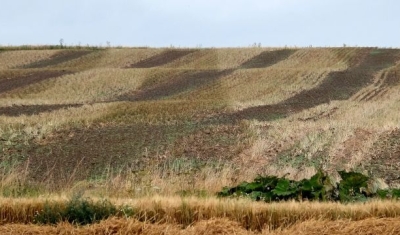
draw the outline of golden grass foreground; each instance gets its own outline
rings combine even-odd
[[[245,230],[239,223],[226,219],[216,219],[200,221],[184,229],[175,224],[154,224],[138,221],[134,219],[121,219],[113,218],[100,223],[83,227],[76,227],[67,223],[62,223],[55,226],[45,226],[31,225],[11,224],[0,227],[0,234],[89,234],[133,234],[154,235],[158,234],[171,235],[187,235],[191,234],[195,235],[224,234],[231,234],[242,235],[249,234],[282,235],[297,234],[302,235],[341,234],[345,235],[360,234],[380,234],[391,235],[400,233],[400,219],[396,218],[372,218],[361,221],[352,221],[346,220],[332,221],[310,220],[296,224],[286,229],[280,229],[272,231],[264,230],[260,232],[256,232]]]
[[[308,202],[292,202],[270,203],[255,202],[245,199],[230,199],[187,197],[168,197],[154,196],[150,198],[124,199],[110,199],[114,204],[132,207],[135,212],[132,217],[110,218],[99,223],[80,227],[63,222],[53,226],[45,225],[33,225],[34,215],[42,210],[46,203],[56,203],[61,206],[67,201],[67,197],[60,197],[24,199],[18,199],[0,198],[0,234],[400,234],[400,202],[392,201],[373,201],[366,203],[349,204]]]

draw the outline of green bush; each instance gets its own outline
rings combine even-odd
[[[383,189],[374,190],[369,188],[369,183],[373,180],[361,173],[340,171],[338,172],[341,177],[341,181],[336,184],[332,182],[327,174],[320,169],[316,174],[309,179],[304,179],[300,181],[296,181],[283,178],[279,178],[275,176],[257,176],[253,182],[243,182],[235,187],[224,187],[222,191],[217,194],[220,197],[248,197],[254,200],[260,200],[268,202],[274,201],[291,200],[326,201],[354,202],[359,201],[365,201],[369,198],[390,198],[395,199],[400,198],[400,189],[383,190]]]
[[[36,213],[34,221],[35,223],[44,224],[55,224],[62,221],[68,221],[68,222],[80,225],[91,224],[118,214],[118,210],[112,203],[107,200],[102,200],[95,202],[93,200],[86,198],[82,198],[79,196],[75,196],[62,206],[60,204],[47,202],[44,207],[44,209]],[[127,211],[127,214],[133,213],[131,211]]]
[[[55,224],[63,220],[63,212],[64,208],[62,208],[59,204],[55,203],[46,202],[42,210],[35,213],[34,222],[40,224]]]
[[[73,197],[68,203],[63,213],[63,218],[65,218],[68,222],[81,225],[94,223],[107,218],[113,215],[116,215],[118,210],[112,203],[107,200],[103,200],[94,202],[90,199],[83,199],[79,197]]]

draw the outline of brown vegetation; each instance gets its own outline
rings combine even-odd
[[[169,228],[175,233],[205,234],[208,229],[223,233],[269,233],[265,226],[269,225],[270,214],[258,211],[264,205],[228,201],[208,202],[192,200],[187,202],[188,213],[196,220],[186,222],[174,216],[182,216],[182,200],[176,200],[175,195],[211,196],[224,186],[231,186],[245,180],[250,181],[258,174],[271,174],[296,179],[310,177],[318,167],[333,173],[338,169],[355,170],[380,179],[390,185],[398,186],[399,128],[400,51],[396,49],[364,48],[308,48],[286,49],[262,48],[186,49],[111,48],[102,50],[73,48],[74,49],[12,50],[0,53],[0,193],[6,196],[34,196],[49,193],[72,193],[81,192],[88,196],[101,196],[133,198],[156,195],[170,196],[172,201],[155,203],[142,211],[156,211],[173,220],[152,222],[140,220],[115,218],[90,227],[78,228],[65,224],[49,227],[31,227],[39,232],[58,233],[65,229],[74,233],[118,229],[110,224],[115,223],[122,234],[129,229],[138,228],[137,232],[164,231]],[[373,226],[371,233],[397,231],[396,218],[398,205],[385,203],[368,208],[364,206],[343,208],[338,205],[319,205],[322,209],[314,209],[314,204],[300,203],[301,213],[286,204],[276,205],[282,216],[275,225],[271,234],[310,233],[366,233],[368,226]],[[15,228],[26,232],[27,226],[6,224],[0,228],[0,232],[11,233]],[[145,206],[146,201],[139,201],[137,207]],[[305,205],[316,210],[306,212]],[[172,209],[164,204],[178,205]],[[18,211],[19,206],[8,202]],[[223,209],[230,203],[230,209]],[[13,221],[27,223],[32,221]]]

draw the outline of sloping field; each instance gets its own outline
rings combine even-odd
[[[260,106],[245,109],[235,114],[242,118],[251,119],[268,120],[270,117],[275,118],[278,116],[285,116],[290,113],[298,112],[302,110],[311,108],[324,103],[328,103],[335,100],[346,100],[355,94],[364,87],[373,82],[374,76],[380,71],[384,69],[395,65],[399,57],[398,51],[384,50],[375,51],[367,49],[366,51],[361,51],[357,59],[359,62],[355,65],[344,71],[330,73],[319,85],[314,88],[308,90],[304,90],[286,100],[274,105]]]
[[[21,154],[16,160],[22,164],[27,158],[35,176],[56,171],[67,179],[79,166],[85,169],[73,174],[80,179],[92,177],[106,167],[114,168],[131,166],[133,162],[143,162],[143,155],[156,159],[160,164],[167,159],[213,159],[219,162],[246,162],[250,159],[278,162],[281,168],[280,158],[292,159],[303,155],[291,155],[298,151],[308,154],[299,144],[317,128],[304,132],[305,136],[295,135],[290,142],[283,144],[283,139],[273,137],[282,124],[299,116],[296,120],[302,123],[295,128],[328,118],[334,124],[336,113],[351,111],[351,107],[360,101],[365,107],[370,102],[396,102],[395,94],[399,84],[398,72],[399,50],[393,49],[364,48],[276,49],[251,48],[246,49],[133,49],[83,50],[76,49],[27,51],[27,57],[37,58],[29,63],[14,63],[14,67],[2,66],[0,84],[0,112],[2,120],[1,132],[4,139],[13,138],[7,142],[7,149],[12,149],[14,144],[19,146]],[[332,144],[314,152],[325,155],[326,160],[336,159],[337,152],[343,153],[351,135],[356,129],[342,127],[343,131],[334,136],[330,136]],[[54,122],[48,127],[43,121],[59,109],[67,109],[84,119]],[[374,136],[368,143],[371,147],[378,136],[392,130],[396,125],[390,116],[390,125],[381,130],[366,130]],[[281,147],[275,149],[273,154],[263,154],[263,150],[255,150],[261,141],[268,143],[267,139]],[[100,113],[94,114],[79,108],[83,105],[107,104]],[[24,51],[2,52],[2,61],[17,60]],[[33,136],[26,142],[26,133],[37,133],[37,128],[44,141]],[[261,164],[257,172],[273,170]],[[296,168],[290,159],[285,167]],[[310,116],[306,113],[328,108]],[[12,117],[24,122],[22,128]],[[373,113],[366,119],[373,121]],[[290,136],[291,126],[285,132]],[[3,159],[10,158],[3,152]],[[23,138],[25,144],[18,144]],[[226,61],[231,61],[231,65],[227,66]],[[306,144],[319,144],[314,141]],[[306,157],[305,161],[314,162]],[[261,126],[270,126],[268,130]],[[322,129],[322,135],[328,134]],[[329,166],[335,166],[334,160]],[[18,115],[26,115],[19,119]]]
[[[7,196],[41,195],[46,193],[75,192],[91,195],[135,197],[159,194],[167,196],[178,195],[210,196],[225,186],[231,186],[243,181],[250,181],[259,174],[285,175],[291,179],[300,179],[311,176],[319,167],[331,173],[340,170],[353,170],[378,178],[386,185],[399,187],[400,133],[400,50],[374,48],[256,48],[194,49],[113,48],[104,49],[3,50],[0,55],[0,194]],[[337,231],[366,231],[361,223],[356,225],[349,221],[339,221],[336,227],[328,221],[318,221],[333,233]],[[275,233],[306,229],[312,234],[313,219]],[[386,222],[397,232],[393,220],[366,221],[381,229]],[[122,221],[121,226],[151,226],[138,221]],[[189,233],[206,224],[200,224],[179,232]],[[216,221],[225,229],[231,221]],[[10,225],[0,229],[6,233],[15,228]],[[249,233],[239,228],[238,232]]]
[[[129,68],[148,68],[161,66],[172,62],[191,53],[192,53],[196,50],[167,50],[163,52],[154,56],[130,65]]]

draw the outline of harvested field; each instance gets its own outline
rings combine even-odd
[[[159,99],[166,98],[185,92],[193,90],[199,88],[203,86],[217,81],[221,78],[228,75],[234,71],[232,70],[225,70],[221,71],[211,70],[206,71],[185,71],[178,75],[171,78],[167,78],[165,82],[162,82],[152,87],[147,88],[136,92],[136,94],[126,94],[119,97],[118,96],[118,100],[142,101]]]
[[[242,110],[235,114],[236,117],[242,119],[256,119],[262,121],[266,121],[284,117],[293,113],[299,112],[305,109],[308,109],[324,103],[328,103],[335,100],[346,100],[366,86],[373,82],[374,76],[381,70],[394,65],[399,58],[399,51],[395,50],[383,50],[375,51],[367,49],[367,50],[360,54],[358,61],[354,67],[352,67],[345,71],[337,72],[332,72],[318,87],[308,90],[303,91],[296,95],[286,100],[275,105],[270,105],[254,107]]]
[[[173,61],[190,54],[196,51],[197,50],[188,50],[180,49],[178,50],[167,50],[159,54],[131,65],[127,67],[130,68],[148,68],[162,66],[169,63],[173,62]]]
[[[71,51],[65,50],[67,51],[61,51],[58,53],[51,56],[50,58],[42,60],[26,65],[22,66],[22,68],[43,68],[55,66],[68,61],[76,59],[89,54],[93,52],[94,51],[87,51],[83,50]]]
[[[269,204],[241,199],[221,199],[214,196],[225,186],[232,187],[244,181],[251,182],[259,175],[272,175],[292,180],[308,178],[319,169],[326,171],[335,182],[340,182],[339,170],[362,172],[377,181],[382,188],[400,185],[400,130],[400,77],[400,49],[362,48],[245,48],[203,49],[111,48],[96,50],[68,49],[0,52],[0,195],[11,198],[0,202],[0,233],[62,233],[79,234],[126,233],[149,234],[153,233],[196,234],[218,233],[233,234],[398,234],[399,205],[397,201],[371,201],[361,204],[298,202],[273,203]],[[36,211],[42,214],[50,203],[62,203],[76,197],[109,198],[118,205],[127,205],[128,211],[118,210],[117,216],[91,225],[79,227],[64,222],[51,226],[33,225]],[[22,205],[13,197],[22,198],[26,204]]]
[[[17,50],[9,51],[5,50],[5,51],[0,52],[0,62],[1,60],[0,67],[0,71],[3,70],[17,68],[40,61],[45,60],[60,52],[57,50]]]
[[[286,59],[291,55],[297,51],[293,50],[287,49],[285,50],[266,51],[259,54],[259,55],[252,58],[241,65],[240,68],[247,69],[260,68],[264,68],[272,65]]]
[[[370,157],[371,158],[370,163],[367,167],[372,171],[378,176],[384,178],[386,182],[391,182],[391,184],[397,187],[400,185],[400,130],[399,128],[388,133],[383,133],[373,147],[374,150]]]
[[[60,109],[74,107],[79,107],[83,105],[79,104],[65,104],[67,105],[61,104],[57,104],[53,105],[26,105],[16,106],[18,105],[7,107],[0,107],[0,115],[12,116],[29,115],[36,115],[43,112],[49,112]]]
[[[71,72],[63,70],[61,71],[47,70],[44,70],[40,71],[33,71],[28,74],[26,74],[22,76],[15,77],[11,79],[1,79],[0,82],[0,94],[3,93],[11,91],[15,89],[24,87],[33,84],[38,83],[45,80],[61,76],[69,74],[71,74]]]

